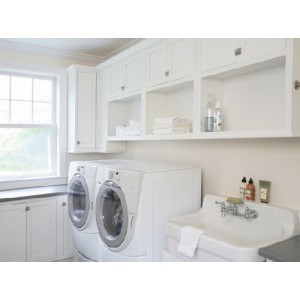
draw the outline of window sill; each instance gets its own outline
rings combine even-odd
[[[54,177],[33,178],[27,179],[3,180],[0,180],[0,191],[27,188],[42,187],[60,185],[66,185],[67,183],[67,177],[60,176],[56,176]]]

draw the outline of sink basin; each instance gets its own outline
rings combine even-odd
[[[202,208],[198,212],[173,218],[166,221],[165,226],[165,231],[167,238],[168,246],[164,253],[165,260],[194,261],[264,261],[263,257],[259,256],[258,249],[291,237],[299,233],[299,220],[298,213],[292,210],[246,200],[241,204],[237,204],[238,212],[243,214],[246,207],[258,212],[258,218],[247,219],[242,216],[238,216],[227,214],[223,217],[221,216],[220,205],[215,202],[226,202],[226,197],[207,195],[204,199]],[[205,233],[200,237],[193,259],[183,254],[178,252],[177,249],[181,236],[181,229],[185,226],[190,226],[201,229]]]

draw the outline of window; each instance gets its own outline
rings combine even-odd
[[[57,163],[56,159],[57,147],[56,104],[56,77],[34,76],[20,74],[0,73],[0,180],[6,180],[22,178],[44,177],[57,175]]]

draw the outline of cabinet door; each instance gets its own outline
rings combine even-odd
[[[156,45],[155,45],[149,49],[146,53],[146,85],[149,87],[157,85],[166,82],[168,79],[168,71],[169,71],[167,67],[167,42],[162,42]]]
[[[286,46],[286,39],[278,38],[251,38],[247,39],[239,39],[239,47],[243,48],[242,49],[242,54],[238,57],[239,61],[246,60],[252,58],[253,58],[277,51],[285,48]]]
[[[74,256],[73,240],[72,233],[72,228],[70,219],[68,214],[67,197],[68,196],[61,196],[57,198],[57,256],[56,260],[60,260],[72,257]]]
[[[201,51],[200,55],[201,59],[201,72],[206,71],[217,68],[232,64],[237,62],[237,57],[234,50],[238,48],[238,43],[237,39],[228,39],[216,38],[218,39],[212,38],[214,39],[201,39]]]
[[[57,245],[56,240],[56,199],[47,198],[47,200],[43,199],[33,202],[27,203],[27,261],[48,261],[52,260],[56,258],[56,249]]]
[[[170,80],[176,80],[191,76],[193,75],[194,68],[195,54],[195,44],[194,39],[169,39],[168,52],[170,75]]]
[[[124,64],[125,89],[124,92],[127,93],[132,93],[137,91],[141,89],[142,72],[141,65],[141,57],[142,56],[138,55],[127,60]]]
[[[118,64],[110,69],[109,72],[109,79],[108,96],[111,98],[119,96],[122,94],[125,88],[124,83],[124,73],[123,75],[124,69],[123,64]]]
[[[78,72],[77,85],[77,149],[95,149],[95,115],[96,93],[96,75],[82,72]]]
[[[22,262],[26,261],[26,211],[25,213],[26,204],[5,204],[0,207],[0,261],[4,262],[7,261],[15,261]]]

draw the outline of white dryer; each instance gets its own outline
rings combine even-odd
[[[103,261],[162,261],[162,252],[166,246],[166,238],[164,234],[164,221],[172,216],[177,216],[183,213],[195,212],[200,209],[201,189],[201,169],[181,166],[172,164],[147,162],[127,160],[108,161],[97,168],[97,172],[95,193],[96,199],[96,208],[95,213],[97,226],[99,231],[100,249]]]
[[[68,211],[70,219],[72,223],[73,233],[73,241],[76,252],[77,260],[83,260],[83,261],[96,259],[97,261],[101,260],[99,252],[99,242],[96,238],[98,231],[95,219],[94,209],[95,205],[94,197],[97,166],[88,161],[76,161],[70,163],[68,178]]]

